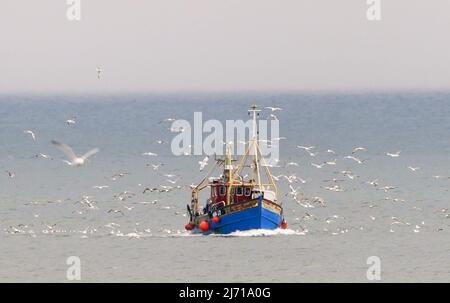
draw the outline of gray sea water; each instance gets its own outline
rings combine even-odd
[[[192,94],[117,96],[1,96],[0,102],[0,282],[66,282],[67,258],[75,255],[81,259],[81,281],[89,282],[367,282],[367,257],[378,256],[381,262],[381,282],[450,282],[450,156],[450,93],[297,94],[279,93],[243,94]],[[159,121],[169,117],[192,121],[194,111],[203,111],[203,119],[247,119],[247,109],[254,101],[261,107],[278,106],[284,109],[275,113],[280,122],[280,135],[288,139],[280,141],[280,167],[271,169],[275,175],[295,175],[307,181],[291,184],[301,188],[296,202],[289,193],[289,183],[281,176],[279,185],[289,229],[284,231],[249,231],[225,237],[216,235],[191,235],[182,229],[186,222],[185,207],[190,198],[189,184],[201,181],[205,173],[199,173],[198,163],[204,156],[173,156],[169,143],[175,135],[168,130],[171,124]],[[55,139],[71,145],[80,154],[96,146],[102,150],[83,167],[73,168],[61,161],[65,156],[49,142]],[[172,186],[165,174],[176,174],[179,187],[166,193],[142,191],[147,187]],[[357,146],[367,147],[367,151],[359,151],[355,155],[365,161],[361,164],[345,158]],[[311,156],[296,145],[313,145],[316,156]],[[335,160],[336,164],[316,168],[310,164]],[[36,142],[24,131],[32,129],[36,135]],[[146,164],[164,163],[157,171]],[[400,157],[393,158],[386,155],[400,150]],[[76,115],[75,126],[64,122]],[[325,203],[315,203],[313,197],[320,197]],[[146,152],[153,152],[159,156],[142,156]],[[293,160],[298,166],[284,166]],[[87,207],[84,196],[94,205]],[[42,152],[50,158],[35,157]],[[7,171],[14,172],[14,178],[9,178]],[[377,186],[366,183],[377,179]],[[110,186],[99,190],[95,185]],[[341,192],[328,190],[334,186]],[[421,167],[413,172],[409,167]],[[383,190],[386,185],[395,188]]]

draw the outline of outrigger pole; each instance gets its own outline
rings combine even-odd
[[[215,163],[210,170],[203,180],[192,190],[192,196],[191,207],[192,207],[194,211],[194,215],[198,213],[198,193],[203,189],[208,186],[207,180],[217,166],[218,161],[215,161]]]

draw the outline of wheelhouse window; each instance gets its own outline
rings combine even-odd
[[[238,196],[242,196],[243,194],[243,188],[241,187],[237,187],[236,190],[236,195]]]
[[[245,186],[244,191],[245,196],[250,196],[251,194],[251,188],[250,187],[246,187]]]
[[[225,196],[226,192],[226,187],[225,186],[221,186],[220,189],[220,194],[221,196]]]

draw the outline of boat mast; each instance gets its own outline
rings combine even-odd
[[[234,183],[233,173],[233,169],[231,151],[231,145],[227,143],[226,148],[226,156],[224,164],[224,180],[227,185],[226,205],[230,204],[231,193],[231,189]]]
[[[258,148],[258,137],[257,120],[257,116],[259,116],[260,109],[259,111],[256,106],[258,105],[254,104],[250,107],[249,111],[249,115],[251,112],[252,116],[252,131],[250,145],[252,146],[253,160],[253,166],[254,164],[253,173],[253,178],[255,174],[257,178],[257,185],[259,189],[263,189],[263,188],[261,184],[261,179],[259,167]]]
[[[232,159],[231,152],[231,145],[227,143],[226,146],[226,155],[224,163],[224,178],[225,182],[231,182],[233,171]]]

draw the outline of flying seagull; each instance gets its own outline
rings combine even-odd
[[[357,147],[352,150],[352,154],[354,154],[358,152],[359,151],[366,151],[368,150],[364,147]]]
[[[100,76],[102,72],[102,70],[98,65],[96,68],[97,74],[97,78],[100,79]]]
[[[202,171],[208,163],[209,158],[207,155],[203,160],[198,162],[200,166],[200,171]]]
[[[171,117],[167,118],[164,119],[159,121],[158,124],[160,124],[164,122],[172,122],[176,121],[176,119]]]
[[[57,142],[59,141],[52,140],[51,142],[65,154],[69,161],[65,161],[71,166],[76,166],[78,167],[83,165],[88,158],[99,152],[98,148],[93,149],[89,151],[80,157],[77,156],[73,151],[71,147],[63,143]]]
[[[400,156],[401,151],[396,151],[398,152],[392,153],[387,152],[386,155],[391,157],[395,158]]]
[[[14,178],[15,177],[15,173],[8,170],[4,171],[7,173],[10,178]]]
[[[70,126],[71,125],[75,125],[76,123],[76,117],[74,116],[71,118],[66,120],[65,123]]]
[[[350,159],[358,163],[359,164],[361,164],[365,161],[363,160],[362,160],[356,157],[352,156],[347,156],[343,158],[346,159]]]
[[[327,163],[323,163],[319,165],[320,164],[311,163],[311,165],[315,167],[320,169],[321,168]]]
[[[155,153],[151,152],[145,152],[141,154],[144,156],[159,156]]]
[[[270,109],[272,112],[276,111],[280,111],[283,109],[279,107],[265,107],[265,109]]]
[[[270,114],[270,118],[272,118],[272,120],[279,120],[277,116],[274,114]]]
[[[31,130],[24,130],[24,133],[30,134],[33,140],[36,141],[36,137],[33,131]]]
[[[315,148],[315,146],[302,146],[298,145],[297,148],[302,149],[304,149],[306,151],[310,151],[310,150]]]

